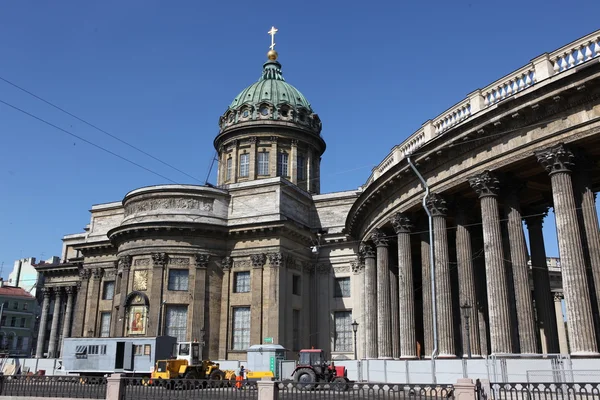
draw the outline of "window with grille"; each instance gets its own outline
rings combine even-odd
[[[242,177],[248,177],[249,175],[249,154],[241,154],[240,157],[240,171],[239,176]]]
[[[235,307],[233,310],[233,335],[232,346],[233,350],[246,350],[250,345],[250,307]]]
[[[339,352],[348,352],[352,351],[352,337],[353,333],[351,323],[351,311],[341,311],[337,312],[334,312],[335,329],[334,342],[334,351]]]
[[[187,291],[189,286],[189,270],[185,269],[170,269],[169,272],[168,286],[168,290],[177,291]]]
[[[165,323],[166,327],[166,335],[176,337],[178,342],[186,341],[187,331],[187,314],[188,310],[187,306],[183,305],[172,305],[166,307],[166,319]]]
[[[100,337],[109,337],[110,335],[110,328],[111,316],[110,312],[103,312],[101,313],[100,324]]]
[[[301,277],[298,275],[293,275],[292,278],[292,294],[295,295],[301,295]]]
[[[345,277],[341,278],[336,278],[334,282],[334,297],[350,297],[351,293],[350,282],[350,277]]]
[[[228,157],[226,161],[226,180],[229,181],[231,180],[232,174],[232,158],[230,157]]]
[[[277,176],[284,176],[284,177],[288,176],[288,155],[289,154],[281,152],[283,153],[278,153],[277,168]]]
[[[114,296],[115,286],[115,282],[113,281],[107,281],[103,283],[103,288],[102,299],[105,300],[112,300]]]
[[[250,292],[250,272],[248,271],[243,271],[235,273],[235,278],[234,292],[237,293],[243,293]]]
[[[299,332],[300,322],[300,310],[293,310],[292,320],[293,336],[292,340],[293,346],[293,351],[298,351],[300,348]]]
[[[269,152],[261,152],[259,153],[258,154],[258,175],[269,175]]]
[[[297,179],[300,180],[304,180],[305,178],[305,160],[303,155],[298,155],[297,158]]]

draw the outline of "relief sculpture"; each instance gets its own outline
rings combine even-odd
[[[178,198],[160,198],[158,199],[153,199],[133,201],[129,202],[125,205],[125,209],[124,213],[126,217],[132,214],[154,211],[158,210],[169,209],[209,211],[209,212],[213,210],[214,199]]]

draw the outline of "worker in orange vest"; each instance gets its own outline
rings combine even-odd
[[[235,383],[236,390],[241,390],[245,372],[244,366],[242,365],[239,370],[239,374],[236,375],[236,385]]]

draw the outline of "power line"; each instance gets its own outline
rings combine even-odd
[[[112,134],[92,123],[74,114],[22,87],[0,76],[0,80],[26,93],[35,98],[83,123],[112,138],[149,157],[178,172],[181,173],[194,180],[201,183],[201,181],[195,177],[162,160],[155,156],[122,139],[117,136]]]
[[[67,134],[78,139],[103,151],[144,170],[162,178],[172,183],[176,184],[176,182],[159,173],[152,170],[144,166],[118,154],[71,132],[35,115],[28,112],[1,99],[0,98],[0,103],[1,103],[32,118],[33,118],[50,126]]]

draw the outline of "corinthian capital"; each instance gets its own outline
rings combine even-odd
[[[360,255],[364,258],[375,258],[375,252],[372,246],[369,244],[363,242],[360,246],[359,251]]]
[[[221,267],[225,270],[227,270],[231,269],[233,264],[233,260],[231,257],[227,256],[228,257],[224,257],[221,263]]]
[[[388,244],[388,239],[386,235],[382,230],[377,228],[378,229],[374,229],[373,233],[371,235],[371,239],[375,244],[378,247],[383,246],[387,246]]]
[[[281,253],[269,253],[268,256],[270,264],[275,267],[280,267],[283,265],[284,259],[283,254]]]
[[[79,276],[81,280],[84,280],[89,279],[91,274],[90,269],[80,268],[79,271]]]
[[[103,273],[103,269],[101,268],[94,268],[92,271],[92,275],[93,279],[98,280],[102,278]]]
[[[573,162],[574,156],[573,152],[571,151],[561,143],[557,145],[534,153],[538,161],[550,175],[561,172],[565,172],[570,173],[574,164]]]
[[[167,264],[168,260],[168,257],[166,253],[153,253],[152,255],[152,259],[155,267],[163,267]]]
[[[396,233],[396,234],[405,233],[410,233],[413,226],[411,221],[409,217],[405,214],[401,213],[396,213],[391,217],[390,221]]]
[[[210,257],[210,255],[206,254],[196,254],[195,257],[196,268],[206,268],[208,264]]]
[[[426,202],[426,206],[433,216],[439,216],[444,217],[447,215],[448,209],[447,203],[444,197],[436,193],[432,193],[427,197]]]
[[[260,268],[264,266],[266,262],[266,257],[264,253],[259,253],[261,254],[255,254],[251,255],[251,262],[254,268]]]
[[[118,267],[121,269],[128,269],[131,267],[132,261],[132,257],[128,255],[129,256],[123,256],[118,259]]]
[[[500,183],[498,179],[495,174],[488,170],[486,170],[479,174],[473,176],[468,179],[469,183],[478,195],[480,198],[490,196],[498,196],[500,189]]]

